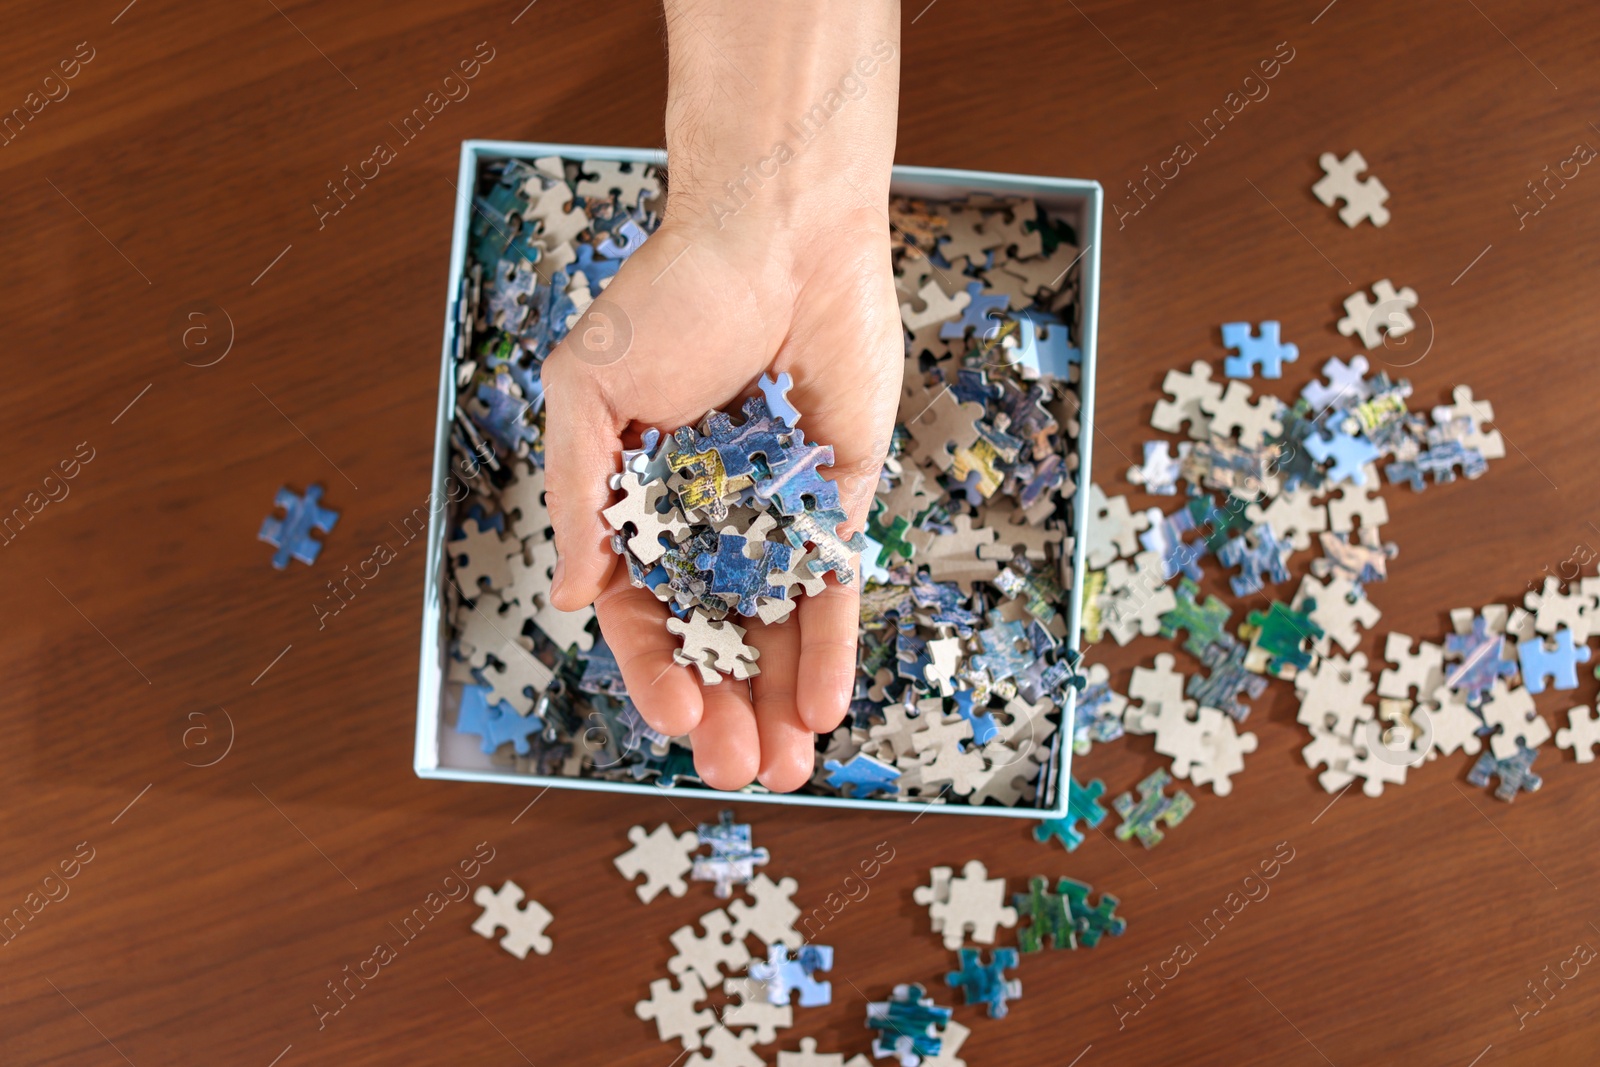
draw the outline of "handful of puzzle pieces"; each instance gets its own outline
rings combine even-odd
[[[758,650],[743,643],[746,631],[727,618],[732,613],[770,623],[782,622],[795,607],[794,592],[818,593],[830,571],[845,585],[855,580],[850,558],[867,546],[861,533],[845,540],[837,531],[847,517],[840,507],[837,485],[817,472],[833,463],[833,447],[809,442],[796,424],[801,415],[786,397],[793,379],[786,373],[760,380],[761,395],[744,402],[742,425],[721,411],[711,411],[697,428],[684,426],[668,437],[647,430],[643,448],[624,452],[623,468],[610,485],[625,496],[603,513],[615,531],[612,548],[624,559],[633,585],[653,590],[674,611],[667,628],[685,639],[676,661],[697,667],[704,684],[719,683],[723,672],[741,680],[758,673]]]
[[[682,662],[694,665],[705,683],[751,677],[760,667],[737,619],[780,620],[829,574],[863,584],[859,676],[851,713],[836,733],[821,739],[810,791],[893,801],[1016,805],[1034,800],[1066,695],[1074,684],[1063,604],[1071,576],[1070,502],[1076,490],[1078,251],[1073,229],[1028,199],[970,196],[959,202],[892,200],[894,269],[905,330],[906,373],[897,426],[866,532],[840,538],[837,486],[823,474],[832,451],[806,439],[784,375],[765,378],[738,420],[723,411],[625,453],[608,516],[630,575],[673,606]],[[460,684],[456,730],[480,737],[484,751],[526,772],[674,784],[695,782],[688,739],[663,737],[642,722],[589,610],[560,613],[547,600],[555,555],[543,500],[541,363],[625,261],[658,226],[664,172],[649,166],[552,158],[484,164],[475,193],[470,266],[457,301],[457,407],[452,434],[452,474],[464,486],[447,546],[453,626],[449,680]]]
[[[701,1067],[759,1067],[769,1061],[753,1049],[779,1041],[779,1033],[796,1025],[795,1011],[831,1003],[835,950],[811,941],[835,913],[821,906],[806,914],[792,901],[799,884],[791,877],[776,882],[755,869],[770,862],[767,849],[754,847],[750,828],[726,810],[717,821],[677,834],[664,822],[651,831],[636,825],[627,833],[632,846],[613,860],[618,872],[631,881],[641,902],[648,905],[664,891],[677,898],[687,894],[689,880],[712,883],[715,897],[732,900],[669,935],[676,953],[666,961],[668,974],[650,983],[649,997],[635,1004],[637,1018],[654,1024],[660,1041],[680,1043],[689,1063]],[[1021,980],[1011,976],[1023,954],[1096,947],[1103,936],[1122,936],[1127,921],[1116,913],[1118,899],[1106,893],[1091,903],[1091,886],[1069,878],[1032,877],[1027,892],[1009,893],[1005,877],[991,877],[982,861],[972,860],[957,874],[951,867],[933,867],[929,885],[915,889],[913,899],[928,909],[930,929],[956,957],[956,967],[943,976],[946,987],[960,990],[966,1005],[982,1005],[988,1018],[1002,1019],[1022,992]],[[963,1067],[956,1055],[971,1031],[953,1018],[954,1008],[937,1005],[921,984],[896,985],[887,999],[867,1003],[865,1025],[875,1032],[870,1049],[875,1058],[892,1057],[904,1067]],[[866,1067],[867,1057],[818,1052],[816,1038],[805,1037],[797,1051],[778,1051],[776,1067]],[[999,930],[1015,928],[1017,947],[992,947],[987,955],[971,945],[995,946]],[[875,862],[861,869],[868,879],[879,873]]]

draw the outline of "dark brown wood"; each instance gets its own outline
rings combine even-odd
[[[457,143],[465,137],[659,144],[665,71],[659,13],[652,4],[466,3],[197,5],[109,2],[14,6],[0,48],[0,110],[17,107],[86,40],[94,56],[0,152],[0,302],[6,334],[2,515],[23,504],[84,441],[94,458],[0,550],[5,778],[0,913],[21,906],[64,861],[76,874],[0,953],[0,1062],[23,1064],[653,1063],[674,1060],[632,1010],[669,955],[668,933],[712,906],[705,887],[643,907],[609,864],[633,822],[690,827],[715,805],[417,781],[410,769],[423,550],[393,529],[427,494]],[[1480,482],[1388,494],[1399,557],[1373,596],[1389,629],[1439,636],[1447,608],[1508,599],[1574,554],[1600,550],[1592,418],[1600,177],[1587,166],[1520,228],[1512,205],[1580,143],[1596,146],[1596,17],[1585,4],[1419,3],[976,5],[949,0],[906,12],[900,161],[1101,179],[1114,202],[1185,140],[1197,154],[1125,227],[1107,213],[1095,473],[1112,487],[1139,447],[1165,369],[1220,356],[1219,322],[1277,317],[1304,353],[1283,384],[1297,390],[1325,357],[1353,350],[1333,329],[1343,296],[1384,276],[1417,289],[1427,314],[1400,361],[1423,403],[1443,402],[1458,381],[1493,401],[1510,451]],[[820,906],[885,841],[894,858],[821,935],[837,952],[834,1005],[805,1012],[781,1043],[864,1052],[863,1002],[906,980],[940,986],[950,960],[910,897],[930,866],[980,858],[1011,879],[1071,874],[1121,898],[1129,933],[1091,950],[1026,958],[1023,998],[1003,1022],[963,1008],[969,1063],[1589,1063],[1600,1040],[1600,979],[1584,968],[1519,1027],[1514,1005],[1579,943],[1598,944],[1595,771],[1547,748],[1543,791],[1507,807],[1464,783],[1467,759],[1441,759],[1377,801],[1351,792],[1332,806],[1301,762],[1291,692],[1279,684],[1249,720],[1262,743],[1227,799],[1201,791],[1196,812],[1153,853],[1097,837],[1073,855],[1034,843],[1027,823],[741,807],[808,909]],[[474,906],[451,902],[319,1032],[313,1005],[483,843],[495,851],[477,880],[516,879],[555,913],[553,955],[519,962],[468,932]],[[316,567],[273,572],[254,533],[277,485],[322,481],[343,517]],[[1309,194],[1319,153],[1355,147],[1392,191],[1390,226],[1347,230]],[[482,43],[494,51],[475,79],[408,144],[391,129]],[[1193,128],[1282,43],[1294,58],[1209,144]],[[380,540],[399,556],[320,632],[312,605]],[[1160,762],[1142,738],[1097,749],[1077,770],[1120,792]],[[381,140],[399,144],[397,158],[320,229],[313,205]],[[1212,942],[1196,930],[1283,841],[1294,858]],[[1114,1004],[1183,941],[1196,955],[1120,1032]],[[1098,649],[1120,684],[1165,643]],[[1579,693],[1540,697],[1547,717],[1595,694],[1590,678]],[[211,348],[178,343],[186,325],[210,329]]]

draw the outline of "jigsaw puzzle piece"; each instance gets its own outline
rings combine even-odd
[[[1236,355],[1225,357],[1224,372],[1229,378],[1250,378],[1258,368],[1263,378],[1278,379],[1282,377],[1282,365],[1298,358],[1298,346],[1280,341],[1280,323],[1276,321],[1262,321],[1254,334],[1248,322],[1235,322],[1224,324],[1221,329],[1224,346],[1236,350]]]
[[[281,487],[276,494],[274,506],[285,513],[282,519],[270,515],[264,519],[257,538],[279,549],[272,558],[273,567],[283,570],[293,558],[309,565],[315,562],[322,548],[321,542],[310,536],[313,530],[326,534],[331,532],[341,513],[320,505],[324,490],[320,484],[312,484],[301,497],[285,487]]]

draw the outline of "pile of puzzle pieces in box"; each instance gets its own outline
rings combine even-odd
[[[1072,676],[1063,601],[1071,580],[1070,502],[1075,489],[1079,354],[1068,326],[1077,322],[1078,251],[1074,231],[1027,199],[974,196],[952,203],[896,198],[891,204],[894,266],[905,330],[906,374],[893,442],[864,534],[838,537],[837,489],[824,474],[831,451],[805,439],[784,376],[766,378],[736,418],[722,412],[624,453],[609,518],[631,576],[670,603],[686,661],[707,681],[753,676],[760,667],[735,618],[780,619],[829,575],[864,583],[859,678],[850,716],[833,735],[820,739],[811,791],[894,801],[1019,804],[1033,799]],[[565,614],[548,603],[555,553],[543,498],[541,363],[624,261],[658,225],[663,173],[649,166],[559,159],[486,163],[476,191],[469,270],[457,302],[457,409],[452,434],[452,472],[465,486],[446,545],[457,731],[480,737],[483,750],[525,772],[674,784],[695,781],[688,739],[658,735],[638,715],[589,609]]]
[[[1051,766],[1059,714],[1076,679],[1066,647],[1065,590],[1071,585],[1070,501],[1076,488],[1079,361],[1068,324],[1076,322],[1076,236],[1029,200],[974,197],[958,202],[891,199],[894,264],[907,343],[898,425],[867,528],[857,687],[849,718],[824,742],[814,783],[853,796],[946,803],[1013,805],[1033,800],[1042,769]]]
[[[754,846],[750,827],[724,811],[718,821],[676,834],[666,822],[650,831],[637,825],[628,832],[631,847],[613,860],[619,872],[635,884],[638,899],[647,905],[663,893],[684,897],[691,881],[711,882],[715,896],[728,900],[739,887],[752,899],[736,898],[670,935],[676,953],[667,962],[668,975],[650,982],[650,996],[634,1005],[637,1017],[654,1025],[659,1039],[694,1053],[684,1062],[701,1067],[759,1067],[767,1062],[754,1047],[776,1043],[779,1032],[795,1026],[795,1010],[831,1003],[832,984],[821,976],[834,970],[834,949],[810,943],[795,927],[803,912],[791,901],[799,886],[791,877],[775,883],[754,868],[768,864],[768,850]],[[1116,898],[1105,893],[1091,903],[1091,886],[1069,878],[1032,877],[1027,892],[1010,894],[1004,877],[991,877],[982,861],[972,860],[958,874],[948,867],[932,868],[929,885],[914,890],[914,901],[927,907],[931,929],[956,956],[957,966],[943,978],[947,987],[961,991],[965,1005],[981,1005],[990,1019],[1003,1018],[1022,993],[1021,980],[1011,976],[1023,953],[1096,947],[1104,935],[1119,936],[1127,929]],[[897,985],[886,999],[867,1003],[865,1025],[873,1031],[872,1056],[894,1058],[905,1067],[964,1067],[956,1054],[971,1031],[953,1018],[954,1009],[938,1005],[921,984]],[[818,1052],[816,1039],[807,1036],[796,1051],[778,1051],[777,1067],[866,1067],[867,1057]],[[1017,947],[995,947],[1000,929],[1016,929]],[[987,955],[970,945],[990,946]]]
[[[614,530],[613,549],[623,558],[634,586],[652,590],[673,611],[666,627],[684,640],[674,660],[697,668],[703,684],[719,684],[723,673],[742,680],[758,673],[758,650],[744,643],[745,631],[728,616],[757,617],[764,623],[780,623],[793,611],[799,593],[819,594],[830,572],[844,585],[855,581],[851,558],[867,546],[863,534],[842,539],[838,529],[846,520],[836,485],[817,469],[833,465],[833,447],[806,441],[799,412],[787,398],[793,379],[785,373],[761,378],[759,395],[744,402],[742,424],[720,411],[711,411],[696,427],[682,427],[669,436],[647,430],[641,449],[627,451],[611,487],[625,495],[603,513]]]

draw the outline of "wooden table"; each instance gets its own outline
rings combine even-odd
[[[0,46],[0,107],[18,107],[77,51],[76,75],[0,149],[6,461],[1,513],[66,487],[4,543],[3,911],[21,906],[62,863],[75,874],[0,952],[0,1062],[23,1064],[671,1063],[674,1056],[632,1012],[670,953],[668,933],[712,906],[705,887],[643,907],[609,864],[633,822],[690,827],[717,806],[418,781],[410,769],[423,550],[413,543],[321,631],[312,606],[427,494],[457,142],[467,137],[659,144],[664,80],[659,12],[650,4],[397,3],[378,9],[271,1],[222,6],[112,0],[86,5],[15,4]],[[976,5],[950,0],[906,13],[900,161],[1098,178],[1124,209],[1139,206],[1126,188],[1188,141],[1196,156],[1132,217],[1106,216],[1096,476],[1113,487],[1140,446],[1164,370],[1220,355],[1220,322],[1277,318],[1304,353],[1283,384],[1297,390],[1326,357],[1353,351],[1332,329],[1344,296],[1383,277],[1417,288],[1426,313],[1412,345],[1384,353],[1430,405],[1464,381],[1493,402],[1510,452],[1481,481],[1388,494],[1399,557],[1372,597],[1385,619],[1363,646],[1376,669],[1387,629],[1438,638],[1449,608],[1519,598],[1527,582],[1600,550],[1593,422],[1599,177],[1582,167],[1518,225],[1529,183],[1599,138],[1596,17],[1580,3],[1251,4]],[[1595,771],[1547,747],[1543,791],[1508,806],[1465,784],[1466,758],[1441,759],[1374,801],[1353,790],[1331,806],[1302,761],[1290,687],[1276,684],[1248,721],[1261,745],[1227,799],[1201,789],[1191,819],[1151,853],[1097,836],[1071,856],[1011,822],[740,807],[810,909],[882,847],[894,857],[823,933],[837,951],[834,1004],[807,1012],[782,1044],[864,1052],[863,1002],[906,980],[939,985],[950,960],[910,897],[931,866],[980,858],[1014,880],[1069,873],[1121,898],[1129,931],[1095,949],[1025,959],[1026,996],[1002,1022],[963,1008],[969,1063],[1589,1063],[1600,1040],[1600,978],[1584,968],[1519,1025],[1516,1006],[1581,943],[1598,945]],[[394,929],[486,841],[481,882],[516,878],[555,913],[553,955],[518,961],[468,932],[474,906],[451,902],[409,942]],[[316,567],[274,571],[254,533],[279,483],[323,482],[343,517]],[[1320,152],[1360,149],[1392,193],[1390,226],[1348,230],[1310,196]],[[482,43],[479,75],[333,217],[328,191]],[[1142,739],[1100,747],[1076,769],[1119,792],[1163,762]],[[1294,859],[1211,940],[1198,928],[1283,841]],[[1206,141],[1196,127],[1267,58],[1293,50],[1268,89]],[[402,947],[319,1031],[314,1005],[382,940]],[[1183,941],[1195,956],[1119,1029],[1116,1006]],[[1166,642],[1097,649],[1119,685]],[[1548,717],[1595,692],[1541,696]],[[77,454],[73,480],[45,479]]]

